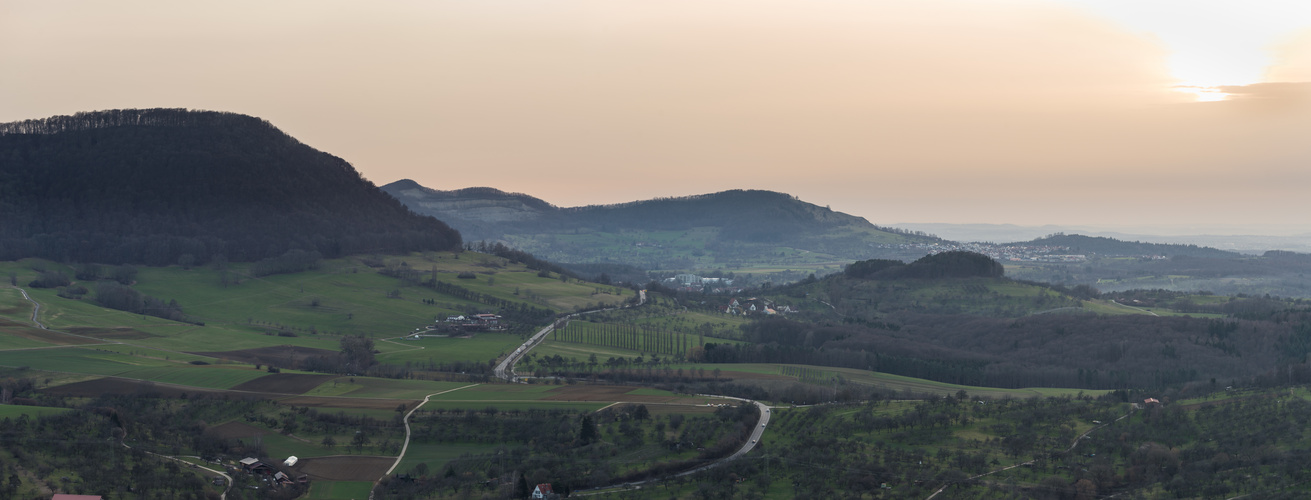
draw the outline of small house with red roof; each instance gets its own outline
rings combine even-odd
[[[531,498],[536,499],[545,499],[555,497],[550,483],[542,483],[542,484],[538,484],[532,493]]]

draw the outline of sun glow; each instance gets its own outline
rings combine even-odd
[[[1175,90],[1195,95],[1199,101],[1219,101],[1228,97],[1219,87],[1249,85],[1263,82],[1274,60],[1276,44],[1284,37],[1311,26],[1311,2],[1280,0],[1251,0],[1240,2],[1226,0],[1069,0],[1159,40],[1172,51],[1168,68],[1178,81]]]

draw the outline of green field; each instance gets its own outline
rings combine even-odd
[[[223,272],[207,267],[139,268],[134,289],[165,300],[177,300],[186,314],[206,324],[205,330],[227,337],[237,330],[257,334],[283,329],[298,334],[301,339],[281,337],[282,342],[300,345],[307,336],[345,334],[384,337],[400,336],[450,314],[492,310],[491,306],[449,296],[378,273],[359,259],[347,258],[323,261],[319,269],[299,273],[254,277],[247,274],[248,264],[234,264]],[[556,310],[623,301],[632,296],[631,290],[542,276],[522,266],[491,255],[463,252],[432,254],[376,258],[394,263],[406,262],[411,268],[478,293]],[[29,294],[42,303],[41,320],[56,329],[83,326],[106,327],[133,327],[150,334],[173,337],[194,326],[102,308],[93,302],[94,291],[82,300],[59,299],[51,289],[28,289]],[[30,267],[39,266],[72,274],[71,266],[31,259],[1,264],[0,268],[16,271],[21,283],[36,276]],[[0,316],[19,321],[30,309],[11,289],[0,295]],[[181,344],[152,342],[146,344],[174,348],[184,345],[193,350],[215,350],[199,338],[185,338]],[[269,344],[247,337],[230,344],[230,350]],[[468,270],[479,274],[475,280],[457,279],[455,275]]]
[[[63,408],[15,405],[0,405],[0,420],[13,418],[13,420],[25,415],[30,418],[34,418],[42,416],[67,412],[73,410],[69,408]]]
[[[424,405],[421,409],[426,410],[442,409],[447,410],[484,410],[490,408],[494,408],[500,411],[556,410],[564,410],[586,412],[595,411],[610,405],[608,402],[581,402],[559,401],[539,401],[526,400],[522,401],[432,401]]]
[[[305,498],[313,500],[365,500],[369,498],[374,483],[365,481],[317,481],[312,483],[310,490]]]
[[[225,389],[268,374],[236,365],[192,365],[181,360],[149,357],[84,347],[68,347],[64,348],[20,351],[0,351],[0,366],[14,367],[27,366],[49,371],[130,378],[198,387]]]
[[[307,393],[308,396],[340,396],[358,398],[399,399],[422,400],[425,396],[469,385],[468,383],[436,381],[390,379],[367,377],[341,377],[325,383]],[[350,389],[339,393],[338,388],[346,385]]]
[[[478,443],[422,443],[412,442],[407,449],[405,457],[394,472],[401,473],[408,473],[420,464],[425,464],[429,474],[438,474],[448,462],[455,460],[466,454],[483,454],[492,452],[503,445]]]

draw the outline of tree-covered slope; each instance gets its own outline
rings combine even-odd
[[[153,109],[101,111],[0,125],[0,261],[34,256],[78,262],[169,264],[190,253],[200,264],[219,254],[232,261],[251,261],[278,255],[295,248],[316,251],[328,257],[355,253],[455,249],[461,245],[460,235],[438,219],[415,214],[363,178],[348,162],[303,144],[258,118],[230,113]]]
[[[621,204],[560,208],[528,195],[507,193],[486,187],[446,191],[427,189],[410,180],[401,180],[382,187],[414,210],[447,220],[470,239],[501,240],[550,260],[575,263],[590,262],[631,264],[649,268],[693,268],[728,262],[794,264],[780,260],[778,247],[792,248],[804,254],[818,254],[830,260],[859,259],[879,255],[905,257],[895,250],[899,244],[940,241],[934,237],[877,226],[862,218],[808,203],[784,193],[758,190],[734,190],[694,196],[652,199]]]

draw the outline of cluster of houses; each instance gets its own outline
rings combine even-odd
[[[280,486],[295,483],[308,483],[308,475],[301,475],[293,480],[290,476],[274,467],[261,461],[258,458],[248,457],[239,461],[242,470],[251,474],[270,476],[271,481],[276,485]],[[296,456],[291,456],[284,462],[284,466],[290,467],[296,464],[298,460]]]
[[[424,329],[417,329],[407,337],[416,340],[428,332],[436,331],[444,335],[454,333],[500,331],[508,330],[510,324],[499,315],[488,313],[481,314],[448,316],[444,321],[438,322]]]
[[[700,292],[708,288],[713,293],[729,293],[741,290],[739,288],[733,288],[733,280],[721,278],[711,278],[703,277],[693,274],[678,274],[673,277],[664,279],[663,284],[672,288],[680,290]]]
[[[449,328],[457,329],[463,331],[502,331],[507,329],[508,323],[504,321],[501,316],[489,313],[484,313],[466,316],[462,315],[452,316],[448,317],[442,325]]]
[[[771,315],[795,313],[796,311],[789,305],[779,305],[768,299],[752,297],[744,299],[733,298],[727,305],[721,307],[720,311],[725,314],[736,315]]]

